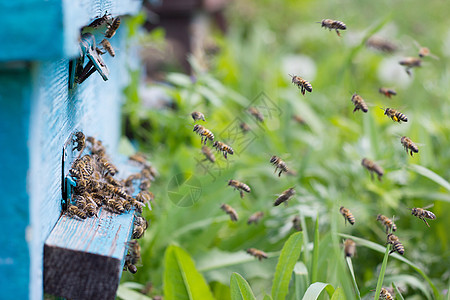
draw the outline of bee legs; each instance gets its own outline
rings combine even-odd
[[[420,217],[420,219],[422,219],[428,227],[430,227],[428,223],[425,219],[426,218]]]
[[[244,193],[241,189],[240,191],[240,197],[243,198],[244,198]]]
[[[337,28],[336,31],[336,32],[339,37],[341,36],[339,31],[338,30]]]
[[[280,177],[282,173],[282,171],[281,169],[278,175],[278,177]]]

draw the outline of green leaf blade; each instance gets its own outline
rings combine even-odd
[[[256,300],[256,299],[252,291],[250,286],[246,280],[239,274],[234,272],[231,276],[230,282],[231,298],[233,300]]]
[[[318,299],[318,298],[323,291],[325,289],[329,296],[331,296],[335,293],[335,289],[334,288],[331,284],[319,282],[315,282],[309,286],[306,292],[303,297],[303,300],[313,300]]]

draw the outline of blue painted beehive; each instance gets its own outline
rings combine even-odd
[[[102,140],[110,154],[116,155],[120,133],[120,108],[123,101],[122,90],[127,83],[125,38],[127,33],[126,18],[122,18],[122,25],[110,42],[114,47],[120,50],[115,57],[102,56],[109,70],[107,82],[96,72],[83,82],[69,89],[70,61],[80,56],[80,29],[107,12],[114,16],[122,16],[136,14],[140,8],[141,1],[125,0],[66,1],[56,0],[18,0],[0,2],[0,115],[0,163],[2,171],[0,177],[1,204],[4,215],[0,219],[0,287],[3,299],[42,299],[44,291],[44,246],[61,215],[61,149],[72,132],[78,130]],[[118,236],[122,245],[129,237],[124,233]],[[113,298],[115,291],[106,294],[97,298]],[[102,35],[103,28],[91,32],[97,37]],[[131,227],[132,219],[128,218],[124,223]],[[106,257],[118,256],[111,251]],[[63,292],[60,296],[71,297]]]

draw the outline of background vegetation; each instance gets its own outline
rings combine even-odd
[[[380,213],[395,218],[399,237],[406,248],[404,258],[394,254],[385,263],[384,287],[394,282],[406,299],[445,299],[450,280],[449,227],[450,193],[450,104],[449,78],[450,31],[446,23],[450,3],[443,1],[301,1],[234,1],[228,11],[229,29],[225,36],[213,35],[220,50],[218,54],[203,60],[192,58],[193,76],[174,73],[167,73],[167,84],[159,85],[170,98],[170,106],[160,109],[146,107],[138,92],[139,72],[133,73],[135,80],[127,90],[128,100],[124,108],[128,138],[147,154],[161,175],[150,189],[156,196],[152,211],[145,212],[152,225],[141,240],[142,265],[135,275],[125,274],[117,296],[126,299],[144,297],[136,291],[152,284],[147,296],[164,295],[166,299],[196,298],[196,293],[221,299],[261,299],[268,295],[281,300],[284,295],[273,294],[272,285],[284,278],[287,299],[313,299],[322,291],[321,298],[346,299],[373,299],[385,249],[385,231],[375,218]],[[237,152],[226,161],[217,154],[216,165],[202,161],[200,137],[192,132],[190,113],[195,110],[203,112],[207,121],[204,125],[215,133],[217,139],[229,143]],[[201,195],[193,205],[176,205],[168,193],[176,188],[170,181],[178,175],[201,188]],[[439,59],[425,58],[422,68],[414,69],[410,78],[398,64],[399,58],[418,55],[418,44],[429,47]],[[399,51],[391,55],[368,49],[364,43],[373,33],[383,36],[399,45]],[[363,156],[375,160],[386,170],[382,181],[373,180],[360,164]],[[348,29],[340,37],[314,23],[325,18],[338,19],[346,23]],[[410,214],[410,208],[430,205],[438,218],[428,226]],[[276,176],[268,160],[274,154],[282,157],[297,174]],[[288,74],[296,74],[311,82],[314,91],[304,96],[292,85]],[[397,107],[408,116],[408,123],[398,124],[385,117],[380,107]],[[351,260],[345,260],[341,242],[350,235],[357,241],[357,255]],[[273,202],[281,192],[294,185],[297,193],[287,206],[273,207]],[[234,178],[248,184],[253,191],[243,199],[225,182]],[[413,157],[407,155],[399,142],[403,134],[419,144],[420,152]],[[359,93],[370,106],[367,114],[352,111],[351,94]],[[233,224],[220,208],[221,203],[231,204],[239,213],[239,221]],[[260,262],[244,252],[250,246],[269,252],[269,259]],[[342,205],[350,209],[356,218],[356,225],[346,226],[338,208]],[[258,107],[265,115],[265,124],[259,124],[245,111],[250,105]],[[380,86],[396,88],[398,95],[389,100],[377,92]],[[247,218],[256,211],[264,211],[264,217],[258,225],[246,225]],[[289,265],[280,254],[283,245],[299,258]],[[295,236],[291,221],[295,215],[300,215],[303,231]],[[249,124],[252,130],[245,135],[233,131],[241,120]],[[284,243],[290,238],[298,241],[302,248],[297,250]],[[278,272],[278,260],[293,268]],[[300,115],[307,124],[301,125],[293,121],[293,115]],[[129,141],[124,137],[124,150]]]

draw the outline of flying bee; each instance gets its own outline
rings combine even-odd
[[[305,125],[306,123],[306,121],[299,115],[294,115],[293,118],[294,121],[301,125]]]
[[[346,30],[346,26],[343,22],[335,20],[328,19],[324,19],[320,22],[316,22],[319,23],[321,23],[321,27],[323,27],[327,28],[331,31],[333,29],[335,30],[338,36],[341,36],[339,30]]]
[[[372,36],[367,40],[366,45],[367,47],[371,48],[387,53],[391,53],[396,52],[398,48],[397,45],[390,41],[386,39],[382,38],[378,36]]]
[[[379,182],[380,180],[381,182],[384,171],[379,165],[378,165],[374,162],[366,158],[363,158],[361,164],[361,165],[369,171],[372,179],[373,181],[373,173],[377,174]]]
[[[368,111],[368,107],[363,98],[359,95],[355,93],[352,96],[351,100],[353,103],[355,107],[353,111],[353,113],[358,110],[362,110],[365,113],[369,112]]]
[[[259,222],[264,215],[264,213],[260,211],[258,212],[257,212],[253,214],[248,218],[247,223],[249,225],[253,223],[256,224]]]
[[[383,288],[381,288],[380,295],[379,299],[388,300],[392,300],[394,299],[392,295],[391,294],[387,289]]]
[[[87,217],[85,212],[76,206],[71,204],[67,210],[68,215],[71,216],[76,216],[80,218],[81,219],[86,219]]]
[[[82,152],[85,147],[85,135],[80,131],[79,131],[75,133],[75,138],[74,143],[77,143],[77,145],[74,149],[75,151],[75,149],[80,152]]]
[[[249,107],[248,110],[249,113],[253,116],[260,122],[264,122],[264,117],[260,111],[255,107]]]
[[[233,221],[237,221],[238,219],[238,215],[237,213],[230,205],[226,204],[222,204],[221,207],[221,209],[225,211],[230,217],[231,220]]]
[[[389,254],[394,253],[392,252],[397,252],[402,255],[404,254],[404,247],[400,242],[397,236],[394,235],[390,233],[390,234],[387,235],[387,243],[393,245],[393,249],[391,250]]]
[[[213,144],[213,147],[217,149],[217,151],[222,151],[224,158],[227,159],[227,154],[231,154],[232,155],[234,154],[234,150],[229,146],[225,144],[224,143],[219,141],[215,141]]]
[[[379,93],[383,94],[384,95],[389,98],[391,98],[391,96],[393,96],[397,95],[396,91],[392,89],[382,87],[380,88],[379,89]]]
[[[411,156],[413,156],[413,153],[418,153],[419,151],[419,150],[415,143],[413,143],[411,139],[409,137],[403,136],[401,138],[401,143],[405,149],[407,154],[408,154],[408,149]]]
[[[120,17],[115,17],[110,25],[107,21],[107,29],[104,34],[105,37],[108,38],[112,38],[115,34],[120,25],[121,22]]]
[[[202,126],[203,125],[195,124],[194,127],[193,131],[200,135],[202,137],[200,141],[206,145],[206,143],[208,139],[212,141],[214,140],[214,134],[209,130]]]
[[[216,160],[215,156],[207,146],[202,146],[202,153],[204,154],[205,158],[205,160],[209,160],[212,163],[214,163]]]
[[[394,121],[401,123],[401,121],[406,122],[408,121],[407,117],[402,113],[394,109],[390,108],[386,108],[385,110],[384,108],[384,115],[386,115],[389,117]]]
[[[288,172],[287,164],[278,157],[274,155],[273,155],[270,160],[270,163],[276,166],[274,173],[276,173],[279,167],[280,171],[277,177],[280,177],[283,171],[284,172]]]
[[[292,223],[294,230],[298,231],[302,231],[302,227],[300,218],[297,214],[292,220]]]
[[[346,239],[344,242],[344,250],[346,257],[352,257],[355,255],[356,249],[356,243],[351,239]]]
[[[203,113],[196,111],[195,111],[191,113],[191,115],[194,121],[196,121],[201,120],[206,121],[204,116]]]
[[[228,185],[233,187],[237,190],[239,190],[241,198],[245,197],[244,196],[244,191],[248,193],[250,193],[251,190],[249,186],[243,183],[236,180],[229,180],[228,183]]]
[[[428,208],[433,206],[434,205],[430,205],[424,208],[412,208],[412,215],[413,215],[424,221],[427,226],[430,227],[428,223],[425,219],[432,219],[432,220],[436,219],[436,218],[435,214],[430,211],[426,210]]]
[[[243,132],[244,133],[245,133],[251,130],[250,126],[246,123],[245,122],[241,122],[239,126],[240,128]]]
[[[421,67],[422,61],[420,58],[414,57],[407,57],[398,62],[400,65],[405,66],[405,70],[407,73],[407,74],[411,76],[410,68],[411,69],[415,67]]]
[[[386,233],[390,233],[389,232],[392,228],[392,230],[394,233],[397,229],[397,227],[393,221],[394,220],[392,220],[385,216],[380,214],[378,214],[377,217],[377,221],[379,221],[384,225],[386,229]]]
[[[88,27],[95,28],[96,28],[102,25],[111,18],[111,14],[109,14],[108,15],[107,10],[104,15],[101,17],[96,18],[95,20],[88,25]]]
[[[289,74],[292,78],[292,80],[291,82],[297,86],[301,91],[302,95],[305,95],[306,91],[311,92],[312,92],[312,86],[309,82],[298,76]]]
[[[114,49],[111,44],[107,39],[103,39],[100,43],[103,47],[103,49],[107,51],[112,57],[115,57],[115,53]]]
[[[341,205],[339,212],[344,216],[345,222],[346,224],[347,220],[351,225],[354,225],[355,223],[355,218],[351,212],[350,211],[350,210],[342,206]]]
[[[288,201],[295,193],[295,191],[293,187],[282,192],[282,194],[275,200],[274,205],[275,206],[277,206],[284,202],[287,203],[286,201]]]
[[[264,252],[255,248],[248,248],[246,252],[251,255],[259,259],[260,262],[263,258],[266,259],[268,258],[268,255]]]

